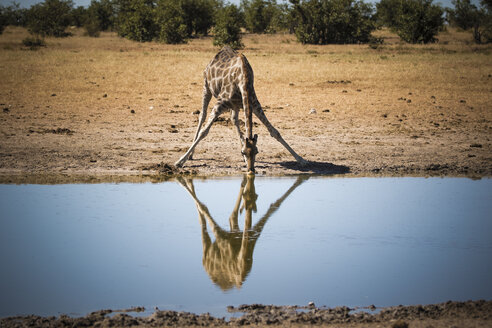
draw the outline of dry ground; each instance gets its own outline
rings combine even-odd
[[[246,35],[244,52],[254,69],[256,91],[269,119],[298,153],[315,164],[303,169],[294,165],[292,157],[259,124],[254,130],[259,134],[257,168],[260,174],[331,173],[350,172],[357,175],[456,175],[483,177],[492,175],[491,133],[492,129],[492,45],[474,46],[468,33],[452,31],[440,34],[440,43],[429,45],[411,45],[400,43],[397,37],[382,31],[386,43],[375,50],[367,45],[304,46],[297,43],[293,35]],[[195,132],[198,115],[192,113],[201,108],[202,71],[217,50],[209,38],[194,39],[185,45],[172,46],[155,43],[137,43],[119,38],[113,33],[103,33],[100,38],[87,38],[74,29],[74,37],[47,40],[47,47],[34,51],[24,48],[20,41],[29,34],[24,29],[8,27],[0,39],[0,177],[5,182],[13,175],[68,174],[101,176],[153,174],[166,163],[174,163],[190,145]],[[184,167],[201,175],[220,175],[237,174],[244,170],[238,139],[226,116],[197,147],[194,159]]]
[[[32,327],[178,327],[239,327],[243,326],[258,327],[270,326],[298,328],[316,326],[330,328],[340,327],[349,328],[377,328],[381,327],[404,328],[429,328],[460,327],[464,328],[479,327],[490,327],[492,320],[492,301],[486,301],[450,302],[432,305],[400,306],[380,309],[374,313],[363,312],[353,313],[349,307],[326,308],[263,305],[256,304],[232,308],[233,312],[240,311],[242,316],[230,318],[228,322],[223,318],[217,318],[207,314],[199,315],[185,312],[163,311],[158,310],[148,317],[130,315],[125,312],[135,312],[131,309],[115,311],[109,310],[103,310],[91,313],[83,317],[74,318],[64,315],[57,317],[45,317],[33,316],[0,318],[0,326],[5,328]]]

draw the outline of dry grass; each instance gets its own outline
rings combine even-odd
[[[338,45],[316,46],[299,44],[292,35],[246,35],[243,41],[246,47],[243,51],[254,69],[256,92],[270,119],[292,145],[311,160],[330,161],[356,168],[364,158],[387,148],[387,155],[359,168],[361,172],[391,165],[391,158],[415,148],[408,156],[417,163],[418,148],[422,148],[425,157],[449,142],[444,139],[454,138],[451,154],[447,154],[446,163],[459,163],[472,143],[482,144],[474,149],[473,158],[490,167],[490,152],[492,72],[492,46],[474,46],[468,33],[452,31],[440,35],[440,43],[428,45],[410,45],[401,43],[398,37],[386,31],[378,31],[378,36],[385,38],[385,43],[376,49],[363,45]],[[196,118],[191,113],[201,107],[202,71],[217,50],[209,38],[195,39],[185,45],[167,45],[155,43],[137,43],[119,38],[113,33],[102,33],[100,38],[83,37],[81,31],[74,30],[75,36],[62,39],[47,39],[47,47],[33,52],[22,47],[21,42],[28,34],[24,29],[8,27],[0,39],[0,101],[2,108],[9,108],[8,113],[0,113],[0,169],[6,172],[41,170],[56,171],[131,171],[144,164],[176,160],[190,142],[194,134]],[[204,160],[220,157],[231,164],[233,170],[242,165],[237,138],[231,128],[214,129],[197,151]],[[265,150],[264,156],[290,161],[289,155],[260,127],[260,151]],[[75,132],[70,138],[36,133],[37,130],[65,128]],[[324,147],[303,152],[306,143],[323,143]],[[40,155],[34,164],[22,156],[28,152]],[[316,108],[317,115],[309,115],[310,108]]]

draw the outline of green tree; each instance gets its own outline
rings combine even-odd
[[[467,30],[473,27],[477,19],[478,9],[475,5],[471,4],[471,0],[453,0],[452,3],[454,5],[454,9],[447,8],[447,18],[450,24],[458,27],[464,30]]]
[[[484,41],[488,43],[492,42],[492,0],[482,0],[481,2],[483,14],[482,23],[483,21],[483,27],[481,35],[483,37]]]
[[[24,8],[21,8],[19,3],[13,1],[10,5],[6,7],[2,7],[2,11],[7,22],[7,25],[22,26],[26,26],[27,22],[27,15],[28,9]]]
[[[212,0],[180,0],[181,8],[183,12],[183,18],[185,22],[187,33],[190,38],[193,35],[207,35],[209,30],[214,24],[214,18],[216,11],[219,6],[219,2]]]
[[[269,10],[269,2],[264,0],[243,0],[241,3],[244,13],[245,22],[247,30],[253,33],[264,33],[269,25],[271,18],[271,10]]]
[[[454,9],[447,9],[447,17],[450,24],[466,30],[471,29],[476,43],[492,42],[492,0],[482,0],[480,8],[471,3],[470,0],[453,0]]]
[[[153,40],[158,35],[158,27],[156,23],[155,2],[151,0],[115,0],[115,8],[116,16],[115,27],[119,35],[134,41],[144,42]]]
[[[27,26],[30,33],[44,37],[45,36],[50,36],[61,37],[70,35],[64,31],[69,26],[72,21],[71,13],[73,8],[73,2],[70,0],[46,0],[43,2],[32,6],[27,13]]]
[[[2,34],[5,28],[8,24],[7,16],[5,12],[5,8],[1,6],[0,7],[0,35]]]
[[[291,11],[287,3],[277,4],[274,8],[272,16],[268,27],[266,32],[271,33],[277,33],[275,32],[290,30],[292,26],[292,21]]]
[[[72,20],[71,24],[77,27],[82,27],[85,23],[88,18],[88,14],[86,8],[82,6],[79,6],[74,9],[73,9],[71,14]]]
[[[288,26],[288,6],[285,4],[277,4],[276,0],[242,0],[241,5],[244,12],[245,26],[248,31],[255,33],[274,33],[279,30],[286,29]]]
[[[400,37],[403,40],[410,43],[428,43],[438,41],[435,37],[444,24],[443,9],[438,5],[432,4],[432,0],[404,0],[401,4],[396,20],[396,24],[395,28],[397,33]]]
[[[113,5],[112,1],[108,0],[92,0],[90,5],[87,10],[88,14],[94,21],[98,22],[99,29],[103,31],[109,30],[113,28],[115,19]]]
[[[384,26],[391,27],[395,27],[397,24],[397,19],[401,9],[401,0],[380,0],[376,5],[376,18],[379,24]]]
[[[188,29],[184,18],[185,14],[180,2],[175,0],[160,0],[157,9],[156,20],[159,27],[158,36],[159,41],[170,44],[185,43],[188,37]]]
[[[229,4],[220,9],[217,14],[216,19],[216,24],[214,28],[214,37],[213,44],[216,46],[221,46],[228,45],[235,49],[238,49],[243,47],[241,40],[242,38],[240,28],[244,21],[243,15],[242,14],[238,7],[232,4]]]
[[[371,32],[375,29],[375,24],[372,18],[372,6],[361,1],[355,0],[306,0],[302,2],[298,0],[290,0],[294,6],[295,16],[297,20],[297,25],[295,29],[296,36],[301,43],[318,44],[326,44],[333,43],[337,44],[356,43],[363,43],[369,41]]]

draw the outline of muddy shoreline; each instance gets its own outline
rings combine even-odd
[[[156,170],[155,171],[143,172],[113,174],[105,173],[93,174],[85,172],[80,172],[68,174],[58,173],[36,173],[38,174],[26,173],[0,174],[0,184],[86,184],[109,183],[157,183],[171,181],[179,177],[191,177],[195,179],[223,179],[234,178],[243,176],[246,172],[241,171],[219,174],[209,175],[185,170],[181,171],[177,170],[173,172],[164,172]],[[280,173],[276,174],[256,174],[257,177],[267,176],[270,177],[284,177],[304,175],[308,175],[312,177],[349,178],[380,178],[403,177],[425,178],[436,177],[459,178],[467,178],[475,180],[479,180],[483,178],[490,178],[492,174],[466,173],[459,173],[442,170],[427,172],[421,172],[417,170],[412,170],[407,173],[376,172],[356,173],[349,172],[345,173],[300,173],[284,174]]]
[[[490,324],[492,320],[492,301],[479,300],[463,302],[450,302],[428,305],[399,306],[380,308],[373,306],[362,309],[355,309],[344,306],[333,308],[317,307],[313,304],[306,306],[281,306],[254,304],[235,307],[231,306],[227,308],[229,312],[243,314],[229,319],[215,317],[208,314],[196,314],[185,312],[167,311],[157,310],[151,315],[146,317],[130,315],[145,310],[141,307],[124,310],[102,310],[91,313],[83,317],[74,318],[65,315],[46,317],[32,315],[0,318],[0,326],[5,328],[22,327],[125,327],[198,326],[216,327],[221,326],[298,326],[311,325],[326,326],[335,325],[343,327],[356,327],[360,325],[372,327],[380,326],[399,327],[419,326],[426,323],[428,327],[439,327],[451,322],[460,323],[460,327],[470,327]]]

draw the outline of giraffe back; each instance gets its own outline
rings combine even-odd
[[[215,98],[228,99],[234,102],[241,101],[241,94],[239,88],[241,84],[247,84],[247,88],[251,90],[253,87],[253,72],[249,63],[245,57],[231,48],[227,46],[220,50],[207,66],[204,72],[204,76],[209,89]]]

